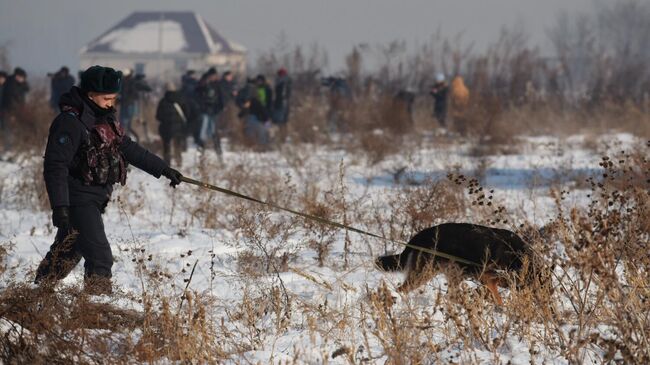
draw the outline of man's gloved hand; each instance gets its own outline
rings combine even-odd
[[[169,179],[170,181],[170,186],[174,188],[182,182],[181,179],[183,176],[180,172],[170,167],[167,167],[162,171],[162,175]]]
[[[58,228],[67,231],[70,229],[70,212],[68,206],[62,206],[53,208],[52,219],[53,225]]]

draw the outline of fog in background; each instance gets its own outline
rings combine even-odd
[[[335,71],[343,67],[344,57],[358,43],[382,44],[395,40],[406,40],[411,47],[426,40],[439,29],[445,35],[452,36],[462,32],[464,43],[474,42],[476,50],[497,39],[501,26],[522,23],[529,34],[531,43],[540,46],[542,53],[552,53],[546,30],[553,25],[560,11],[589,11],[593,6],[593,0],[410,0],[403,1],[385,0],[332,0],[322,1],[300,0],[230,0],[226,1],[202,0],[173,1],[169,0],[121,0],[99,1],[77,0],[0,0],[0,45],[8,47],[10,64],[19,65],[34,73],[54,71],[62,65],[69,65],[73,71],[79,67],[78,53],[81,48],[132,12],[139,10],[187,10],[199,12],[222,36],[247,46],[249,53],[249,64],[260,53],[277,44],[281,34],[285,34],[289,43],[307,46],[315,42],[329,52],[329,71]]]

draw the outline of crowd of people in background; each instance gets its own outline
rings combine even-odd
[[[158,101],[155,115],[162,143],[164,160],[170,164],[173,157],[175,164],[181,165],[181,153],[187,149],[189,138],[201,150],[211,147],[221,159],[223,153],[222,138],[239,130],[247,142],[259,150],[268,150],[273,143],[282,143],[287,139],[292,95],[292,79],[285,68],[279,68],[270,82],[265,75],[260,74],[253,78],[247,78],[238,84],[233,73],[227,70],[221,74],[213,67],[202,73],[188,69],[176,84],[172,82],[165,84],[162,96]],[[18,66],[11,75],[0,71],[0,128],[4,151],[10,148],[9,125],[17,110],[24,106],[29,87],[26,71]],[[126,132],[137,140],[138,136],[134,129],[134,121],[143,120],[143,97],[154,89],[147,83],[144,75],[136,74],[131,69],[124,69],[118,103],[120,124]],[[433,103],[433,116],[442,127],[446,126],[449,103],[457,108],[467,106],[469,93],[462,78],[457,75],[449,84],[444,74],[437,74],[430,92]],[[332,133],[344,131],[343,114],[347,104],[353,101],[352,89],[344,77],[321,77],[320,84],[328,89],[329,109],[326,116],[328,131]],[[59,98],[73,87],[76,81],[67,67],[61,67],[58,71],[47,75],[50,79],[50,93],[49,104],[52,110],[59,113]],[[416,92],[400,89],[394,96],[393,106],[403,112],[412,123]],[[144,129],[145,137],[149,139],[145,123]]]
[[[258,75],[254,78],[248,78],[242,87],[238,87],[232,72],[226,71],[220,74],[214,66],[199,76],[195,70],[189,70],[182,76],[180,89],[173,83],[168,83],[163,97],[158,104],[156,118],[160,122],[159,131],[162,140],[165,160],[169,161],[173,153],[175,159],[180,159],[180,151],[186,148],[186,139],[189,135],[200,149],[206,148],[210,143],[218,156],[222,155],[222,137],[233,125],[231,120],[232,110],[238,110],[237,115],[243,122],[243,133],[247,140],[261,149],[267,149],[271,142],[270,129],[273,124],[279,129],[278,137],[279,141],[286,136],[286,125],[289,119],[289,109],[291,94],[291,80],[286,69],[282,68],[277,71],[273,88],[264,75]]]

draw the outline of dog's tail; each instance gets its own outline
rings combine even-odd
[[[402,254],[396,254],[394,255],[380,256],[375,262],[376,266],[382,270],[387,271],[400,271],[404,269],[404,264],[402,261]]]

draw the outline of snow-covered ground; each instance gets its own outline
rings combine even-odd
[[[143,285],[138,275],[137,260],[144,257],[146,266],[170,273],[179,293],[196,261],[196,268],[189,289],[214,297],[219,304],[211,315],[217,320],[242,303],[242,297],[249,287],[283,283],[294,304],[290,324],[282,331],[273,330],[274,315],[270,313],[260,319],[259,342],[249,351],[234,356],[232,362],[270,363],[297,358],[303,363],[347,363],[345,356],[332,359],[331,354],[343,346],[351,347],[359,358],[370,357],[370,363],[384,363],[388,357],[381,355],[381,343],[376,337],[364,340],[365,319],[357,318],[368,301],[368,289],[375,290],[384,280],[391,289],[400,283],[402,275],[379,272],[373,266],[374,256],[383,253],[384,242],[350,233],[351,253],[349,269],[343,267],[345,232],[336,233],[334,244],[324,267],[317,267],[315,251],[305,245],[311,238],[307,232],[295,232],[284,242],[271,243],[296,250],[297,256],[288,263],[289,270],[252,279],[241,278],[237,255],[247,248],[240,243],[242,233],[225,228],[226,224],[212,223],[206,225],[204,216],[196,213],[199,204],[210,204],[218,219],[226,221],[237,214],[236,206],[255,211],[261,207],[193,186],[183,185],[172,191],[163,179],[157,180],[140,171],[132,170],[126,187],[118,187],[104,217],[107,236],[112,244],[115,261],[113,269],[115,286],[125,292],[140,293]],[[419,149],[405,156],[390,156],[377,165],[367,166],[361,157],[322,147],[305,147],[305,159],[300,164],[280,153],[225,152],[222,165],[210,151],[206,157],[208,163],[199,164],[199,154],[193,148],[184,154],[183,173],[191,177],[209,176],[216,185],[232,184],[224,175],[239,170],[253,172],[257,178],[266,174],[283,177],[288,183],[275,179],[268,190],[297,188],[309,180],[324,191],[339,189],[341,165],[344,171],[345,200],[362,204],[380,204],[404,184],[417,184],[428,178],[445,179],[449,172],[481,177],[482,185],[494,190],[494,200],[506,207],[514,228],[523,219],[541,226],[556,215],[555,201],[549,193],[551,187],[571,188],[571,192],[563,202],[567,207],[587,204],[586,191],[580,183],[588,177],[600,174],[600,155],[584,147],[581,135],[571,138],[539,137],[523,139],[519,154],[479,157],[468,155],[469,145],[455,144]],[[32,161],[0,162],[0,175],[3,181],[0,193],[0,242],[13,245],[7,264],[27,281],[52,242],[54,234],[49,212],[36,211],[32,206],[25,208],[20,198],[21,181],[32,165],[40,163],[39,157]],[[443,331],[433,329],[429,339],[440,345],[439,358],[426,361],[528,364],[532,363],[568,363],[560,354],[549,352],[514,333],[494,352],[477,343],[471,347],[446,342]],[[442,329],[449,316],[429,304],[439,295],[446,295],[445,276],[437,276],[423,291],[398,300],[397,306],[412,306],[413,312]],[[312,319],[303,308],[321,308],[324,313],[348,313],[356,325],[338,325],[323,317],[321,326],[330,326],[329,337],[310,329]],[[613,150],[634,143],[635,139],[628,135],[603,136]],[[503,314],[493,312],[494,331],[487,337],[496,338],[505,325]],[[79,265],[64,283],[82,283],[83,265]],[[271,214],[273,220],[289,219],[285,213]],[[246,191],[246,179],[239,186],[231,185],[231,189]],[[240,324],[225,322],[226,327],[235,330]],[[447,217],[441,215],[432,225],[446,221]],[[404,173],[396,177],[394,172],[405,167]],[[603,355],[594,350],[594,360]],[[465,219],[471,221],[473,217],[469,212]]]

